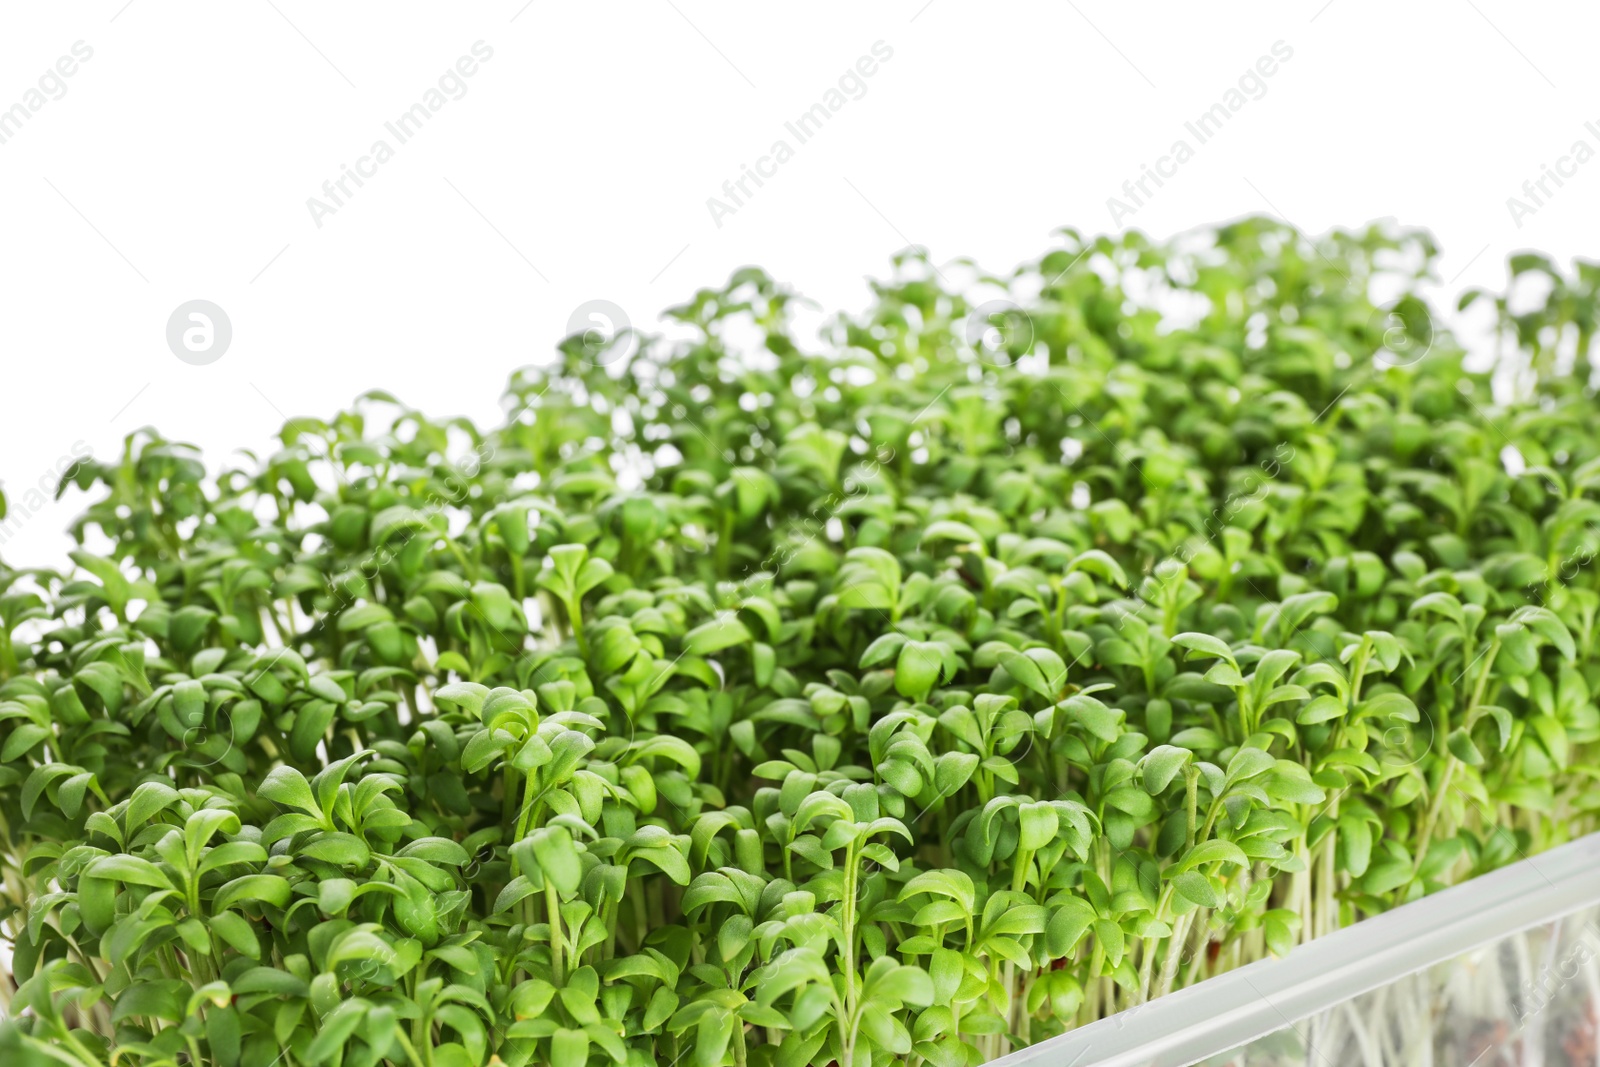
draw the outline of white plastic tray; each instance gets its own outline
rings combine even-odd
[[[991,1067],[1185,1067],[1281,1030],[1378,987],[1522,931],[1548,923],[1600,902],[1600,833],[1585,837],[1295,948],[1286,958],[1259,961],[993,1061]]]

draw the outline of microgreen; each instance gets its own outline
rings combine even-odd
[[[1600,448],[1588,383],[1600,268],[1514,257],[1512,287],[1541,280],[1544,303],[1471,293],[1496,315],[1512,393],[1474,372],[1419,293],[1436,256],[1426,235],[1375,229],[1312,238],[1252,218],[1171,244],[1079,235],[1008,277],[963,277],[907,253],[867,309],[802,342],[788,316],[794,296],[754,269],[667,312],[680,339],[628,337],[631,359],[607,360],[569,338],[556,365],[514,374],[503,426],[435,419],[375,392],[329,420],[290,420],[271,454],[210,475],[191,447],[141,430],[114,461],[82,460],[66,483],[90,494],[70,564],[0,572],[0,925],[11,964],[0,1053],[7,1065],[259,1067],[913,1064],[967,1067],[1336,929],[1593,829],[1600,796],[1599,650]]]

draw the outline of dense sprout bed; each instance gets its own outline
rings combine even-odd
[[[1498,326],[1497,381],[1463,370],[1463,352],[1417,293],[1434,259],[1425,235],[1370,230],[1311,240],[1268,220],[1248,220],[1169,245],[1064,233],[1061,248],[1003,278],[904,256],[868,311],[797,341],[791,295],[754,269],[668,313],[679,339],[571,337],[554,366],[513,376],[503,426],[434,419],[373,393],[330,421],[291,420],[275,453],[210,477],[192,448],[140,431],[117,462],[82,461],[62,484],[91,497],[68,570],[0,570],[0,914],[12,968],[0,1059],[8,1065],[302,1065],[978,1063],[1572,838],[1594,826],[1600,453],[1589,361],[1597,272],[1514,258],[1511,295],[1469,294]]]

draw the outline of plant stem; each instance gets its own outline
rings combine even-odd
[[[564,950],[559,896],[553,884],[546,878],[545,885],[545,896],[550,932],[550,941],[554,984],[559,987],[565,983]]]
[[[1440,776],[1440,781],[1426,815],[1418,837],[1417,849],[1414,856],[1414,861],[1420,864],[1426,856],[1432,835],[1436,828],[1455,768],[1459,761],[1451,754],[1446,756],[1446,765]]]

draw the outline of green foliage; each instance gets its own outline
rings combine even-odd
[[[1312,239],[1254,218],[1172,245],[1064,233],[1063,247],[1007,276],[956,287],[917,255],[902,257],[865,315],[836,320],[810,352],[789,324],[790,294],[753,269],[669,312],[680,339],[640,338],[634,359],[606,368],[569,342],[558,365],[513,376],[503,426],[432,420],[376,392],[329,421],[293,419],[273,453],[210,477],[191,448],[141,430],[118,461],[75,467],[72,481],[92,494],[69,570],[0,571],[0,926],[13,963],[0,1054],[6,1064],[256,1067],[914,1064],[966,1067],[1308,939],[1591,830],[1599,800],[1595,552],[1600,549],[1600,449],[1588,381],[1597,273],[1520,256],[1514,272],[1548,278],[1549,300],[1525,315],[1493,296],[1518,395],[1495,395],[1416,293],[1434,258],[1426,236],[1373,230]],[[1374,281],[1405,293],[1391,308],[1368,302]]]

